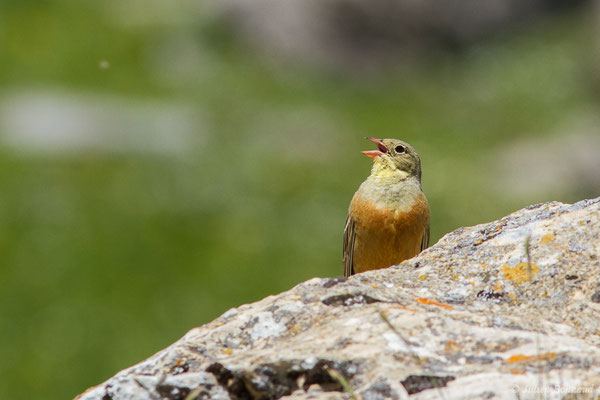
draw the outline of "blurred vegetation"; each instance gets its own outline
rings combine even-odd
[[[0,399],[68,399],[170,344],[189,330],[236,306],[285,290],[311,277],[340,275],[342,230],[350,197],[369,172],[370,164],[358,151],[373,148],[363,136],[404,138],[416,147],[423,159],[425,191],[432,206],[432,243],[453,229],[492,220],[531,203],[552,200],[577,201],[582,194],[557,191],[523,199],[494,191],[490,166],[499,148],[522,135],[543,138],[570,114],[598,105],[598,96],[591,82],[589,42],[592,26],[581,12],[547,20],[515,34],[503,36],[449,58],[432,60],[418,70],[403,70],[372,78],[342,77],[297,66],[272,66],[239,44],[221,27],[201,12],[190,13],[190,3],[172,4],[168,14],[154,2],[144,9],[129,10],[118,2],[18,1],[0,3],[0,97],[12,90],[49,87],[116,96],[185,102],[204,116],[205,126],[198,126],[201,143],[180,157],[135,153],[113,154],[90,151],[65,155],[34,153],[4,145],[0,149],[0,246],[2,257],[0,278]],[[186,64],[168,51],[181,39],[198,50],[196,62]]]

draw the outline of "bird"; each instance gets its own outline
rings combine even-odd
[[[351,200],[345,225],[343,243],[343,273],[345,277],[365,271],[384,268],[398,264],[405,260],[413,257],[429,246],[430,220],[430,209],[421,185],[421,161],[416,151],[409,143],[396,139],[380,139],[365,137],[377,145],[378,150],[365,151],[361,152],[372,159],[371,175],[361,184]]]

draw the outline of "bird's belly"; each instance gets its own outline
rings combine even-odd
[[[354,272],[359,273],[368,270],[383,268],[398,264],[405,260],[415,256],[420,252],[422,239],[426,228],[429,223],[429,209],[424,194],[415,198],[412,205],[402,210],[397,210],[384,207],[379,207],[372,201],[364,201],[360,197],[353,199],[351,206],[356,225],[353,261]]]

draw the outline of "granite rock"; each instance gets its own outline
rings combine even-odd
[[[78,396],[79,400],[188,399],[433,399],[596,398],[600,392],[600,209],[600,197],[571,205],[554,202],[532,205],[494,222],[454,230],[420,255],[397,266],[344,278],[314,278],[278,295],[229,310],[214,321],[189,331],[183,338],[162,351]]]

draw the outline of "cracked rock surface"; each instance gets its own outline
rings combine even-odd
[[[314,278],[280,294],[227,311],[216,320],[192,330],[171,346],[78,396],[79,400],[187,399],[435,399],[521,399],[536,398],[577,399],[596,398],[600,393],[600,197],[571,205],[554,202],[530,206],[494,222],[455,230],[417,257],[390,268],[343,278]]]

